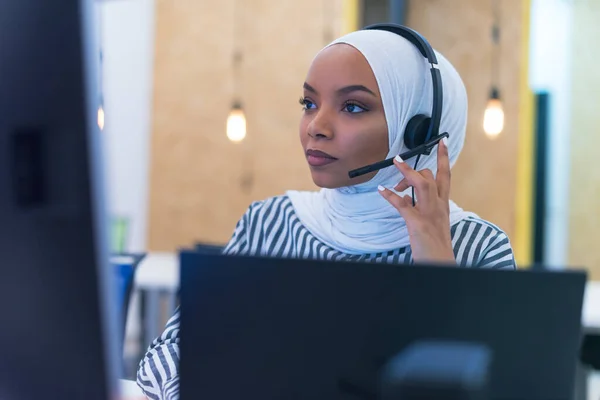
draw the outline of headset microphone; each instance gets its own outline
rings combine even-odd
[[[413,157],[420,155],[429,155],[434,146],[445,137],[449,136],[447,132],[437,136],[432,140],[404,153],[400,154],[400,158],[405,161]],[[391,166],[393,163],[394,158],[390,158],[385,160],[356,169],[349,171],[349,177],[353,178]]]

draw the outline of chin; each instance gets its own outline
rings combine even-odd
[[[312,179],[315,185],[321,188],[330,189],[334,189],[347,186],[351,183],[341,180],[340,177],[332,176],[328,174],[317,173],[313,172],[312,175]]]
[[[365,175],[352,179],[347,176],[341,176],[338,174],[334,174],[311,170],[312,179],[315,185],[321,188],[330,189],[334,189],[351,186],[367,182],[375,176],[376,172]]]

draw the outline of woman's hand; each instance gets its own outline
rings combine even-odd
[[[417,263],[425,263],[430,262],[447,264],[456,262],[452,246],[450,229],[449,206],[449,200],[451,176],[446,137],[438,145],[437,155],[438,171],[435,179],[431,170],[416,171],[398,157],[393,162],[403,175],[404,179],[396,185],[395,190],[401,192],[412,186],[415,190],[418,201],[413,208],[411,195],[401,196],[386,188],[380,186],[379,190],[382,195],[401,215],[405,219],[408,229],[413,260]]]

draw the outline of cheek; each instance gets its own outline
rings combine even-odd
[[[359,128],[355,126],[348,128],[349,135],[345,135],[345,147],[353,154],[353,158],[370,162],[375,162],[385,158],[388,152],[389,148],[387,129],[387,125],[379,123],[372,124]]]
[[[308,126],[309,122],[307,117],[304,115],[300,118],[299,127],[299,137],[301,142],[303,146],[306,144],[308,136]]]
[[[389,145],[388,130],[386,121],[384,116],[377,119],[377,124],[373,124],[376,126],[373,131],[371,137],[371,147],[373,148],[373,152],[376,158],[382,159],[388,154],[389,150]]]

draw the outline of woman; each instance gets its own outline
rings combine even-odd
[[[404,152],[403,132],[409,119],[415,114],[430,113],[432,100],[431,80],[426,61],[412,44],[398,35],[384,31],[362,30],[342,37],[323,49],[312,62],[304,84],[304,94],[300,101],[303,109],[299,134],[313,180],[322,189],[317,192],[290,191],[285,195],[253,203],[239,222],[225,251],[229,254],[256,254],[274,256],[395,263],[440,263],[483,268],[514,269],[515,263],[509,239],[498,227],[462,210],[450,200],[450,168],[455,163],[462,148],[466,131],[467,101],[465,87],[457,72],[443,56],[437,54],[443,82],[444,98],[440,131],[449,133],[449,141],[443,141],[431,155],[420,158],[419,172],[397,157],[393,166],[355,179],[348,178],[348,171]],[[164,333],[152,343],[138,370],[138,382],[149,398],[178,398],[179,316],[178,310],[167,325]],[[415,188],[416,206],[412,206],[411,187]]]

